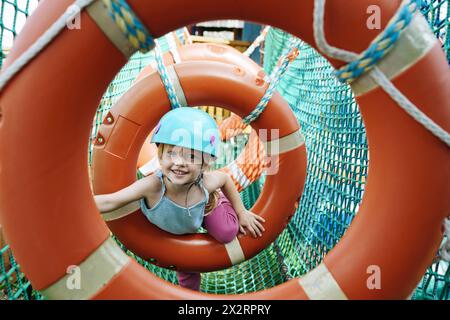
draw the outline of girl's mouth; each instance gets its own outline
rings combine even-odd
[[[183,171],[177,170],[170,170],[177,176],[181,176],[180,177],[185,175],[188,173]]]

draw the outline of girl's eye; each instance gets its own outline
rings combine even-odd
[[[202,157],[201,155],[191,154],[190,158],[192,162],[193,161],[197,163],[200,163],[202,161]]]

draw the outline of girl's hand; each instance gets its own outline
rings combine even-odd
[[[254,213],[250,211],[246,210],[245,210],[238,215],[239,221],[239,227],[241,232],[245,235],[247,234],[246,229],[250,232],[253,237],[256,238],[257,236],[261,237],[263,231],[264,233],[265,229],[262,224],[263,223],[265,222],[265,219]]]

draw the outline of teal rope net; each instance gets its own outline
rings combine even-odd
[[[364,126],[351,90],[348,85],[340,83],[333,75],[333,67],[313,49],[306,44],[302,43],[299,56],[291,65],[277,88],[281,95],[288,101],[302,128],[308,153],[307,178],[298,211],[279,240],[282,254],[286,257],[289,275],[293,277],[302,275],[320,263],[323,257],[340,239],[351,222],[362,198],[368,165],[368,152]],[[271,29],[266,40],[265,51],[280,52],[282,55],[286,42],[290,36],[281,30]],[[273,67],[275,59],[271,59],[266,54],[264,68],[269,71]]]
[[[307,45],[302,42],[299,56],[290,66],[276,88],[288,102],[302,127],[308,150],[308,175],[300,205],[292,220],[276,241],[255,257],[229,269],[202,274],[201,290],[208,293],[237,294],[256,291],[272,287],[307,273],[321,262],[325,254],[335,246],[347,229],[356,213],[363,195],[369,161],[365,129],[352,93],[348,86],[338,81],[333,74],[333,69],[328,62]],[[129,89],[138,73],[154,59],[153,53],[136,53],[120,71],[105,92],[93,121],[91,138],[92,142],[104,117],[121,96]],[[0,234],[0,299],[21,300],[42,299],[42,295],[35,291],[20,269],[8,245],[3,242]],[[14,38],[20,31],[22,23],[36,6],[38,0],[0,0],[0,43],[2,47],[0,67]],[[450,300],[450,270],[448,262],[440,260],[433,263],[428,269],[413,295],[412,299]],[[439,38],[450,62],[450,41],[448,32],[450,21],[448,0],[422,0],[421,10],[427,18],[435,34]],[[290,35],[280,30],[271,28],[264,45],[264,68],[267,74],[271,73],[280,56],[287,53]],[[248,135],[243,134],[222,145],[225,160],[218,163],[229,163],[242,151],[248,140]],[[151,272],[168,282],[177,283],[175,271],[157,267],[135,255],[122,245],[123,249]],[[257,199],[265,180],[264,176],[240,193],[246,208],[250,208]],[[163,37],[158,40],[162,53],[169,50],[168,41]],[[183,30],[176,30],[179,39],[183,39]],[[91,164],[91,147],[88,160]]]
[[[21,30],[26,20],[32,11],[36,8],[38,1],[36,0],[27,0],[23,1],[13,0],[2,0],[0,4],[0,42],[2,50],[0,56],[0,66],[3,66],[3,61],[12,46],[14,39]]]

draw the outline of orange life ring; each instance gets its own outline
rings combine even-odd
[[[265,72],[252,60],[244,55],[233,47],[227,45],[214,43],[195,43],[181,46],[176,48],[179,61],[177,62],[172,51],[167,51],[162,57],[164,65],[172,65],[176,63],[189,61],[213,61],[231,63],[239,66],[246,70],[254,70],[256,67],[259,77],[264,78]],[[152,63],[142,69],[134,81],[137,82],[146,76],[156,71],[156,66]]]
[[[264,128],[275,129],[283,120],[285,124],[280,129],[279,137],[294,138],[296,145],[291,145],[276,160],[273,152],[274,163],[270,178],[266,180],[268,184],[264,189],[261,196],[252,209],[266,219],[266,230],[262,238],[256,240],[249,236],[241,237],[228,244],[220,244],[208,235],[202,234],[177,236],[164,232],[147,221],[140,208],[139,201],[129,204],[122,208],[102,215],[113,232],[125,246],[143,258],[163,267],[175,266],[178,270],[193,271],[211,271],[225,268],[254,256],[277,238],[294,213],[303,188],[306,172],[306,152],[299,130],[299,125],[287,102],[277,94],[271,101],[260,123],[266,123]],[[150,129],[156,126],[161,116],[170,110],[170,103],[164,91],[164,86],[157,73],[152,73],[139,81],[125,93],[108,114],[109,122],[105,122],[99,127],[92,158],[93,186],[95,195],[114,192],[129,185],[135,181],[135,166],[138,153]],[[213,62],[185,62],[174,66],[189,105],[209,105],[216,104],[242,114],[249,114],[252,106],[257,105],[267,86],[255,82],[257,72],[247,72],[241,67],[229,64]],[[231,170],[238,170],[237,161],[250,168],[255,167],[256,156],[246,151],[232,165],[223,170],[231,175]],[[280,190],[275,199],[271,190]],[[274,133],[270,132],[268,139],[275,140]],[[257,141],[258,137],[255,132],[251,142]],[[193,258],[186,260],[184,253]],[[303,165],[298,165],[299,161],[303,161]],[[262,165],[256,163],[257,168]]]
[[[0,99],[0,187],[0,216],[6,237],[18,262],[34,287],[49,297],[106,299],[123,298],[193,299],[215,297],[174,286],[152,275],[136,262],[122,253],[110,238],[109,230],[99,215],[91,194],[86,161],[90,129],[95,110],[104,90],[127,59],[105,35],[89,15],[82,12],[83,29],[75,31],[66,29],[3,89]],[[357,95],[367,132],[370,152],[370,169],[363,200],[357,215],[341,241],[324,258],[321,264],[303,277],[294,279],[268,290],[235,297],[239,299],[270,299],[343,298],[358,299],[407,297],[413,290],[436,253],[442,238],[441,223],[450,210],[450,154],[447,146],[409,116],[380,88],[376,87]],[[168,2],[131,1],[134,10],[156,38],[184,24],[223,18],[245,19],[275,25],[301,38],[316,47],[312,31],[313,1],[293,1],[241,2],[239,10],[210,1],[174,1]],[[446,130],[450,131],[450,113],[449,102],[450,72],[440,44],[427,29],[426,21],[414,18],[408,29],[410,39],[401,35],[401,41],[427,40],[418,55],[413,44],[410,49],[416,56],[407,67],[403,65],[396,46],[389,56],[401,65],[401,70],[391,75],[393,84],[433,120]],[[324,29],[330,42],[335,46],[361,52],[381,30],[366,28],[366,10],[373,0],[359,0],[342,7],[341,1],[327,1]],[[42,2],[27,22],[6,62],[6,67],[31,45],[73,1],[67,0]],[[87,280],[82,290],[68,290],[66,284],[67,270],[70,265],[78,265]],[[216,68],[208,68],[210,77],[241,79],[246,77],[234,75],[229,65],[216,64]],[[378,4],[383,12],[382,28],[398,7],[401,1],[379,0]],[[367,285],[368,267],[374,265],[381,269],[381,288],[374,290]],[[189,79],[187,87],[197,86],[193,64],[175,67],[181,76]],[[248,100],[252,107],[259,98],[249,94],[252,89],[241,84],[238,90],[245,90],[240,98]],[[254,211],[261,212],[278,200],[275,192]],[[155,121],[161,117],[167,106],[155,105],[154,111],[147,115]],[[258,127],[269,127],[271,121],[265,112],[254,124]],[[147,82],[159,97],[158,101],[164,101],[162,88],[156,88],[157,78]],[[266,186],[278,180],[286,181],[292,178],[285,172],[270,178]],[[335,67],[342,66],[341,62],[329,59]],[[194,101],[201,100],[198,96],[188,98]],[[280,113],[275,116],[281,121],[284,115]],[[281,136],[289,134],[281,128]],[[127,177],[130,183],[135,177]]]

